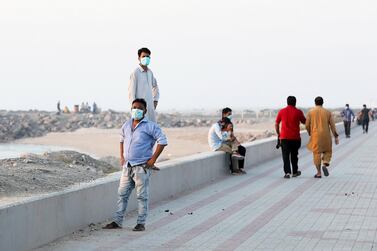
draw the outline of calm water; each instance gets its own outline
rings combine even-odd
[[[66,147],[52,146],[39,145],[25,144],[15,144],[9,143],[11,144],[0,144],[0,159],[9,158],[14,158],[19,157],[24,154],[31,153],[37,154],[41,154],[45,152],[55,151],[66,150],[70,150],[70,149]]]

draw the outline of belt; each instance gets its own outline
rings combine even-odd
[[[146,164],[140,164],[132,166],[128,161],[127,166],[129,169],[129,173],[134,167],[138,167],[138,166],[142,167],[145,173],[147,173],[146,168],[147,170]]]
[[[155,166],[151,167],[147,167],[146,163],[142,164],[140,164],[133,166],[128,162],[127,165],[128,168],[132,170],[133,167],[141,166],[144,170],[146,173],[146,169],[152,169],[150,170],[160,171],[160,168],[159,168]]]

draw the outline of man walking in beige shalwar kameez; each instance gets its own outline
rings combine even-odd
[[[325,176],[329,176],[328,167],[330,163],[332,155],[332,144],[331,131],[334,136],[336,144],[339,144],[338,134],[336,130],[335,124],[331,112],[326,109],[322,107],[324,98],[320,97],[315,98],[315,103],[316,107],[310,110],[307,115],[306,122],[306,128],[310,137],[309,142],[307,146],[308,149],[313,152],[313,159],[317,170],[317,174],[313,177],[317,178],[321,178],[321,163],[322,165],[322,169]]]

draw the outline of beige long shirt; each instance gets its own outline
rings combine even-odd
[[[335,138],[338,136],[333,118],[331,112],[321,106],[316,106],[315,108],[311,109],[307,115],[306,122],[306,128],[310,136],[309,142],[306,147],[311,151],[315,153],[332,152],[332,144],[331,131]]]
[[[145,71],[141,66],[138,66],[131,74],[128,89],[129,99],[130,105],[137,98],[141,98],[146,100],[147,104],[147,111],[146,115],[147,119],[151,121],[156,122],[156,115],[154,107],[154,101],[159,101],[159,89],[156,78],[154,77],[153,73],[149,68]]]

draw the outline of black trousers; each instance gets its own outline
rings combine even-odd
[[[243,156],[247,155],[246,154],[246,148],[241,145],[239,146],[238,147],[238,153]],[[238,169],[243,169],[244,167],[245,159],[241,160],[238,160]],[[229,155],[230,157],[230,168],[231,172],[234,172],[235,171],[232,163],[232,159],[231,155]]]
[[[367,134],[368,133],[369,121],[370,120],[364,120],[363,119],[362,124],[363,132],[364,130]]]
[[[298,151],[301,146],[301,140],[292,140],[282,139],[281,142],[282,154],[284,165],[284,173],[287,174],[293,174],[297,173],[298,169]],[[292,166],[292,172],[291,169],[291,164]]]
[[[344,121],[345,134],[346,136],[350,136],[351,134],[351,121]]]

